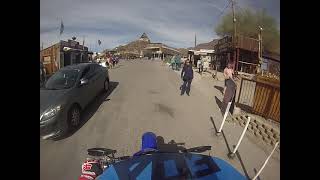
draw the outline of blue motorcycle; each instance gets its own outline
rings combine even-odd
[[[87,150],[90,158],[98,160],[103,168],[103,173],[95,179],[103,180],[112,179],[117,180],[128,179],[186,179],[235,180],[242,180],[247,179],[243,175],[227,162],[219,158],[201,154],[207,151],[211,150],[211,146],[201,146],[188,149],[184,147],[184,143],[176,143],[172,141],[167,144],[163,143],[163,138],[161,144],[161,139],[151,132],[143,133],[142,140],[142,147],[140,151],[131,156],[116,157],[115,155],[117,151],[115,150],[103,148],[92,148]]]

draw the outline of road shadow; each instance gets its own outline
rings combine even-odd
[[[224,88],[220,86],[216,86],[215,84],[214,88],[215,88],[221,92],[222,95],[223,93]]]
[[[224,107],[222,101],[220,101],[215,95],[215,99],[216,103],[218,106],[222,115],[224,115]]]
[[[55,139],[55,141],[58,141],[67,138],[71,136],[81,128],[96,112],[99,108],[101,104],[105,102],[110,100],[108,97],[117,87],[119,83],[120,82],[110,82],[110,86],[108,91],[106,92],[102,92],[97,95],[87,106],[87,107],[83,109],[81,117],[81,121],[78,127],[75,129],[69,132],[65,135]]]
[[[111,69],[117,69],[125,65],[119,64],[118,65],[114,65],[116,66]]]
[[[237,107],[238,107],[242,110],[248,113],[252,113],[252,109],[254,108],[248,105],[239,103],[235,103]]]
[[[156,141],[157,139],[157,147],[159,151],[166,152],[175,152],[177,153],[181,151],[187,149],[184,147],[185,143],[177,143],[173,140],[172,140],[167,143],[165,143],[165,141],[163,137],[161,136],[157,136]]]
[[[159,103],[155,103],[155,111],[158,112],[165,114],[167,114],[171,117],[174,118],[174,109],[164,104]]]
[[[223,130],[221,130],[221,133],[225,142],[226,146],[228,150],[228,153],[231,153],[231,150],[228,142],[225,135]],[[212,117],[210,117],[210,119],[214,127],[216,134],[218,131],[218,130],[214,121]]]
[[[212,117],[210,117],[210,119],[214,127],[215,131],[216,134],[218,132],[218,130]]]
[[[245,166],[242,160],[239,150],[237,150],[236,153],[235,153],[240,163],[244,173],[246,174],[244,175],[248,178],[246,179],[250,179],[250,178],[247,171]],[[233,145],[233,149],[234,148],[237,146]]]
[[[256,168],[252,169],[254,170],[256,176],[257,172]],[[257,180],[261,180],[260,175],[259,177],[258,175]]]

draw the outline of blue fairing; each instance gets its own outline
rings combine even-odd
[[[228,163],[221,159],[204,155],[196,154],[162,153],[155,153],[151,155],[138,156],[128,160],[116,163],[104,171],[104,172],[99,178],[99,180],[103,180],[134,179],[140,180],[155,179],[170,179],[174,178],[193,179],[199,179],[204,180],[208,179],[213,180],[245,180],[246,178]]]

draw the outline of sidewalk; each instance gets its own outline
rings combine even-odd
[[[198,72],[194,67],[194,77],[191,90],[191,97],[194,91],[195,92],[199,93],[213,103],[215,107],[211,107],[213,116],[211,119],[213,125],[212,132],[212,139],[215,155],[219,155],[237,168],[241,172],[245,175],[247,174],[251,179],[260,168],[272,150],[273,147],[267,144],[247,131],[241,143],[234,159],[230,159],[226,156],[227,152],[222,152],[223,147],[218,146],[226,146],[231,151],[232,151],[239,138],[244,128],[234,121],[226,121],[223,128],[223,135],[219,137],[215,135],[216,129],[219,129],[222,119],[222,115],[220,111],[218,103],[221,102],[223,97],[221,91],[223,90],[224,84],[223,74],[218,71],[218,78],[214,79],[211,73],[205,72],[201,75]],[[260,178],[265,180],[270,179],[280,179],[280,154],[279,150],[276,150],[260,175]],[[180,78],[181,68],[180,71],[174,71]],[[227,119],[231,119],[230,114]]]

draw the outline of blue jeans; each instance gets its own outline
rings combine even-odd
[[[184,80],[183,85],[181,87],[181,95],[183,95],[186,91],[187,95],[189,95],[191,86],[192,79],[188,79],[190,80]]]

